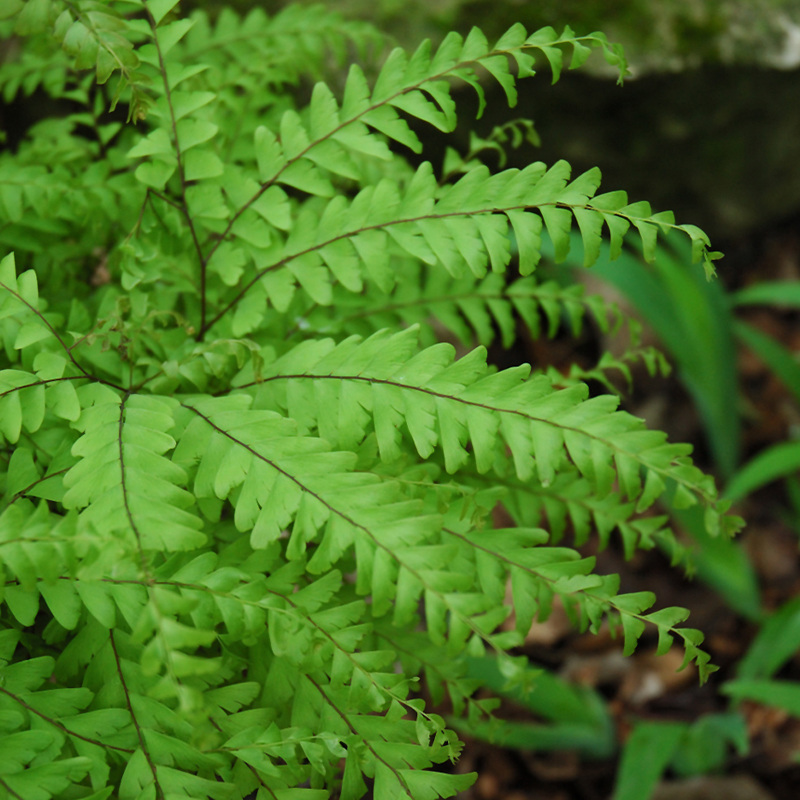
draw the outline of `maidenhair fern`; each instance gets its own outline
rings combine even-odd
[[[704,679],[713,668],[679,607],[649,613],[651,593],[618,594],[618,577],[593,574],[594,560],[558,543],[569,527],[578,546],[595,531],[603,545],[616,530],[629,553],[657,542],[683,556],[663,517],[647,512],[666,490],[676,507],[701,504],[710,533],[734,531],[710,479],[692,466],[688,451],[619,409],[615,393],[591,397],[582,379],[629,367],[606,354],[596,368],[567,375],[489,366],[484,345],[513,343],[520,323],[534,337],[556,333],[565,319],[577,334],[588,311],[603,330],[623,322],[617,310],[569,285],[535,277],[545,234],[561,260],[577,222],[587,266],[597,258],[606,229],[613,257],[632,226],[651,257],[660,231],[686,234],[710,273],[714,256],[703,233],[617,191],[598,195],[598,169],[573,178],[566,162],[490,172],[479,158],[511,137],[536,136],[524,120],[496,132],[462,157],[451,149],[439,174],[428,161],[414,168],[404,154],[424,149],[416,132],[425,123],[448,133],[457,125],[455,86],[470,84],[484,107],[484,81],[497,80],[514,106],[517,82],[545,64],[556,82],[565,54],[579,68],[594,48],[624,76],[624,55],[602,35],[512,28],[491,47],[479,30],[383,58],[382,36],[318,7],[264,13],[179,16],[175,0],[3,0],[1,32],[10,42],[0,81],[6,101],[38,91],[57,109],[0,156],[0,424],[5,489],[0,523],[0,797],[22,800],[172,800],[178,798],[359,799],[371,784],[379,800],[446,797],[471,784],[472,776],[423,771],[459,754],[458,738],[419,696],[422,675],[434,700],[478,723],[494,708],[466,675],[467,658],[490,654],[511,683],[527,678],[525,660],[512,654],[536,616],[542,620],[558,595],[582,628],[621,630],[629,654],[650,621],[664,653],[677,638]],[[334,63],[358,58],[341,81]],[[493,527],[500,506],[515,527]],[[437,340],[449,331],[466,353]],[[504,277],[513,259],[521,277]]]

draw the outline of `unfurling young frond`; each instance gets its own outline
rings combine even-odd
[[[605,239],[614,258],[634,228],[649,259],[661,232],[687,236],[710,274],[715,257],[703,232],[618,191],[599,194],[599,170],[573,177],[567,162],[490,172],[480,156],[537,135],[524,119],[497,130],[462,156],[450,148],[439,176],[428,161],[413,169],[402,151],[424,152],[420,122],[449,133],[457,123],[455,84],[473,86],[483,113],[486,80],[497,82],[513,106],[517,82],[545,64],[557,82],[565,54],[575,69],[596,49],[624,77],[625,57],[601,35],[512,27],[493,47],[479,31],[383,56],[384,37],[367,25],[347,22],[322,7],[291,7],[278,14],[180,14],[175,0],[10,0],[0,5],[2,34],[27,37],[17,56],[0,67],[4,99],[38,89],[70,102],[68,114],[37,123],[16,149],[0,153],[0,437],[4,494],[0,511],[0,796],[28,800],[206,800],[321,800],[328,797],[433,800],[466,789],[474,777],[423,770],[459,756],[458,737],[419,696],[423,676],[436,703],[449,696],[454,713],[477,725],[495,708],[466,669],[470,657],[489,655],[513,685],[529,673],[513,649],[559,597],[581,629],[620,631],[630,654],[649,623],[664,653],[677,638],[704,680],[714,668],[680,607],[649,613],[651,593],[620,594],[617,576],[594,574],[595,561],[560,543],[620,535],[626,554],[658,544],[682,562],[687,555],[653,505],[666,493],[673,507],[702,506],[710,534],[730,535],[739,524],[681,446],[624,411],[608,373],[641,356],[654,366],[659,356],[641,348],[567,375],[521,366],[498,371],[486,359],[494,339],[510,348],[521,324],[532,338],[580,329],[588,315],[602,332],[620,328],[623,313],[577,286],[536,275],[545,236],[561,262],[578,227],[586,266],[595,262]],[[310,76],[316,82],[304,106],[292,87]],[[107,115],[117,103],[128,104],[131,125]],[[591,398],[589,378],[612,390]],[[333,65],[358,57],[343,79]],[[513,527],[493,527],[500,508]]]

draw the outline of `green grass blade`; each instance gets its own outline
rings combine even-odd
[[[737,320],[734,324],[734,331],[738,339],[750,349],[775,373],[799,401],[800,399],[800,364],[793,354],[773,338],[754,327]]]
[[[616,749],[613,733],[587,724],[548,724],[503,722],[499,724],[483,723],[468,725],[457,719],[448,719],[448,723],[461,732],[469,735],[504,747],[540,751],[574,750],[587,757],[600,759],[610,757]]]
[[[533,684],[532,691],[526,692],[519,687],[506,692],[504,688],[507,681],[500,671],[495,658],[487,656],[480,658],[468,658],[467,677],[479,680],[486,686],[495,692],[527,708],[545,719],[561,722],[596,724],[599,720],[596,700],[600,701],[599,705],[604,719],[607,715],[604,704],[598,694],[584,686],[571,684],[544,670],[537,670],[531,679]]]
[[[649,800],[662,774],[671,760],[688,728],[685,723],[644,722],[637,725],[629,737],[624,746],[616,784],[612,800]]]
[[[754,680],[738,680],[725,683],[720,687],[720,691],[738,700],[749,699],[765,705],[781,708],[794,716],[800,717],[800,684],[792,681]]]
[[[800,307],[800,282],[796,281],[761,282],[732,294],[729,299],[733,307],[738,307],[748,305],[764,304],[775,305],[783,307]]]
[[[792,474],[800,470],[800,442],[786,442],[775,445],[760,453],[748,462],[731,478],[724,492],[724,496],[732,501],[738,500],[750,493],[778,479]]]
[[[788,602],[766,620],[737,668],[737,676],[741,679],[758,679],[772,677],[800,648],[800,597],[796,597]]]
[[[746,755],[749,749],[749,739],[747,723],[741,713],[737,712],[706,714],[692,724],[676,750],[670,768],[681,777],[706,774],[724,769],[728,756],[728,745],[732,745],[740,756]]]
[[[504,688],[507,682],[493,657],[467,658],[467,677],[480,680],[486,687],[528,709],[551,724],[533,723],[514,723],[496,720],[492,722],[469,724],[462,720],[452,719],[448,722],[464,733],[504,746],[546,751],[572,749],[592,758],[606,758],[616,750],[614,727],[603,698],[589,687],[571,684],[544,670],[538,670],[532,677],[533,687],[530,692],[517,687],[508,691]]]

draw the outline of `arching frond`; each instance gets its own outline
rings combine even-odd
[[[545,375],[526,380],[530,370],[525,366],[492,374],[480,347],[456,362],[452,346],[442,344],[417,352],[415,329],[401,333],[379,332],[363,342],[352,336],[338,345],[332,340],[306,341],[264,369],[257,380],[247,380],[246,372],[234,385],[254,391],[257,406],[282,408],[308,430],[316,430],[335,445],[355,448],[369,431],[374,429],[382,458],[389,461],[401,455],[403,426],[422,459],[441,448],[447,472],[454,473],[472,460],[481,474],[494,468],[504,446],[509,448],[518,479],[528,482],[534,475],[547,487],[570,460],[600,499],[608,494],[616,480],[624,493],[642,512],[664,491],[668,479],[677,482],[684,503],[702,502],[717,519],[714,482],[690,464],[687,446],[667,444],[665,435],[645,430],[643,422],[617,409],[618,398],[610,394],[589,399],[585,384],[555,391]]]

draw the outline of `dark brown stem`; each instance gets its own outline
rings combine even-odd
[[[189,213],[186,197],[186,181],[182,155],[178,138],[177,126],[167,73],[162,51],[157,36],[157,25],[145,1],[145,7],[159,61],[159,66],[164,86],[166,100],[169,110],[179,176],[181,185],[181,202],[179,207],[187,222],[198,258],[200,270],[200,318],[199,339],[202,340],[206,327],[206,278],[208,258],[204,257],[193,219]]]
[[[110,641],[116,664],[117,670],[126,700],[126,703],[134,725],[142,752],[143,753],[152,773],[156,791],[157,800],[164,800],[164,795],[158,780],[156,766],[149,752],[143,733],[133,709],[129,691],[124,676],[120,657],[116,645],[113,629],[109,631]]]

